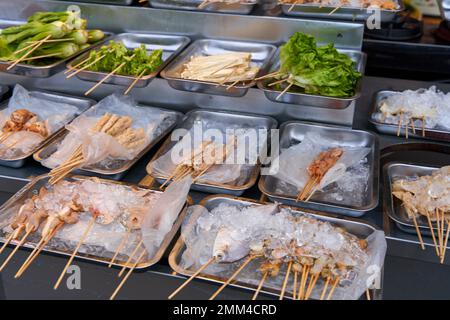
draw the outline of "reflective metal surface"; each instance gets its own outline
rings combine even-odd
[[[379,188],[379,152],[378,139],[374,134],[364,131],[354,130],[322,125],[297,122],[288,122],[281,125],[280,149],[290,148],[289,147],[302,141],[307,133],[315,133],[327,140],[336,141],[334,146],[361,147],[366,147],[371,149],[370,153],[366,156],[370,174],[367,183],[367,190],[362,192],[364,196],[363,203],[359,204],[351,200],[344,203],[341,201],[326,199],[326,192],[316,192],[308,202],[296,201],[297,194],[281,194],[278,190],[278,186],[281,181],[273,176],[261,176],[259,183],[259,188],[262,193],[268,196],[271,200],[294,206],[327,212],[336,213],[347,216],[359,217],[378,206]]]
[[[165,9],[188,10],[195,11],[218,12],[223,13],[244,14],[248,14],[252,11],[254,7],[259,1],[255,0],[240,1],[243,3],[230,3],[214,2],[204,6],[205,7],[199,8],[199,6],[205,1],[201,0],[149,0],[150,5],[155,8]]]
[[[10,210],[16,206],[23,204],[25,200],[29,199],[38,193],[41,187],[46,186],[48,181],[48,175],[37,177],[26,185],[5,203],[0,208],[0,219],[4,219],[4,215],[7,210]],[[186,213],[186,206],[184,206],[175,221],[172,228],[166,235],[157,251],[153,257],[147,257],[148,260],[138,264],[136,268],[139,269],[147,268],[156,263],[160,260],[181,225]],[[66,256],[70,256],[73,252],[73,248],[65,248],[65,250],[59,247],[51,247],[52,241],[57,241],[57,235],[55,239],[48,243],[47,247],[44,247],[43,251]],[[76,256],[78,258],[103,264],[109,264],[111,259],[78,252]],[[151,193],[161,194],[161,191],[152,190],[126,183],[108,180],[100,180],[101,183],[115,184],[130,188],[136,188],[141,190],[145,190]],[[29,240],[22,246],[33,249],[36,246],[39,240],[37,236],[34,240]],[[90,177],[78,176],[74,176],[65,180],[71,180],[80,181],[90,179]],[[125,261],[121,260],[120,254],[118,258],[112,265],[121,266]],[[6,236],[4,233],[0,239],[1,243],[6,241]],[[11,244],[17,244],[18,240],[12,240]],[[115,253],[111,252],[111,256]]]
[[[381,106],[381,102],[388,97],[399,92],[387,90],[383,90],[376,93],[373,103],[373,110],[370,116],[369,120],[377,129],[381,133],[393,135],[397,135],[398,130],[399,126],[396,124],[391,124],[380,122],[375,119],[375,115],[379,110]],[[420,127],[415,128],[416,133],[413,132],[408,122],[408,137],[415,138],[419,138],[435,140],[440,141],[450,141],[450,131],[445,131],[445,130],[425,128],[424,130]],[[400,136],[404,137],[406,133],[406,126],[402,124],[400,132]],[[422,136],[422,132],[426,133]]]
[[[135,88],[147,86],[158,74],[175,56],[179,54],[190,41],[189,37],[179,36],[163,35],[155,34],[133,33],[124,33],[113,37],[111,40],[118,42],[122,42],[126,48],[131,49],[137,48],[142,44],[144,44],[148,53],[161,48],[163,51],[162,57],[163,63],[153,72],[140,78],[134,85]],[[98,82],[105,78],[108,73],[83,70],[76,75],[79,79],[87,81]],[[112,75],[103,83],[127,86],[134,82],[136,76]],[[67,69],[77,65],[88,57],[89,53],[87,52],[67,64]],[[97,46],[93,49],[96,50],[101,46]]]
[[[303,211],[299,209],[282,206],[290,209],[293,214],[305,214],[310,215],[314,218],[319,220],[328,222],[336,226],[341,227],[347,231],[361,238],[366,238],[372,234],[377,229],[372,226],[362,221],[338,218],[318,212],[308,211]],[[263,205],[263,203],[254,200],[243,198],[239,198],[221,195],[214,195],[204,198],[200,205],[204,206],[209,212],[224,202],[228,205],[242,207]],[[190,277],[194,272],[180,266],[181,257],[186,247],[181,236],[175,244],[169,256],[169,264],[176,272]],[[202,273],[197,278],[219,283],[228,280],[213,274],[208,274]],[[249,290],[256,290],[256,286],[250,283],[247,283],[237,280],[228,285]],[[280,293],[279,288],[269,288],[263,285],[261,292],[278,297]],[[286,288],[286,299],[291,299],[292,288]],[[195,223],[191,219],[190,223]]]
[[[269,85],[278,80],[273,78],[259,80],[257,83],[259,89],[263,90],[268,99],[274,102],[280,102],[298,105],[302,105],[321,108],[340,109],[344,109],[351,105],[351,103],[357,100],[361,94],[361,79],[358,83],[355,89],[355,93],[352,97],[344,98],[331,97],[302,93],[302,89],[294,86],[284,94],[281,94],[282,90],[277,90]],[[342,48],[339,52],[346,54],[356,63],[356,69],[362,74],[364,74],[366,59],[366,55],[360,51],[350,50],[343,50]],[[268,72],[269,73],[275,72],[280,69],[280,50],[278,50],[277,54],[272,57],[271,66]]]
[[[276,46],[265,44],[260,44],[252,42],[247,42],[227,41],[208,39],[203,39],[195,42],[189,47],[162,71],[161,76],[166,79],[171,87],[178,90],[196,92],[209,94],[239,97],[244,96],[250,87],[254,86],[256,81],[252,80],[238,83],[232,87],[228,89],[229,83],[221,84],[211,82],[186,79],[181,78],[181,74],[184,70],[184,66],[192,57],[201,56],[210,56],[227,53],[236,52],[242,52],[251,53],[251,65],[261,68],[257,75],[262,75],[266,70],[269,63],[270,59],[276,50]]]
[[[283,4],[281,5],[283,14],[290,16],[297,16],[307,18],[332,19],[354,21],[363,21],[368,19],[372,15],[374,15],[374,10],[357,8],[358,7],[339,7],[339,8],[327,6],[319,6],[316,4]],[[394,16],[406,8],[401,0],[397,0],[398,5],[398,9],[394,10],[379,10],[379,17],[381,22],[387,22],[393,20]]]
[[[227,128],[252,128],[257,129],[264,128],[265,130],[276,129],[277,123],[273,118],[249,114],[224,112],[205,110],[195,110],[186,114],[185,120],[177,127],[189,130],[196,124],[201,123],[202,127],[207,128],[214,128],[219,130],[223,127],[223,134]],[[215,183],[199,180],[192,184],[191,190],[209,193],[220,193],[238,196],[242,195],[245,191],[249,189],[256,183],[259,174],[260,164],[253,166],[249,173],[242,182],[238,184],[232,183]],[[170,136],[153,158],[152,162],[164,154],[168,152],[175,146],[178,141],[172,141]],[[168,176],[162,176],[153,172],[151,166],[151,161],[146,168],[148,174],[157,180],[158,183],[162,184],[167,180]]]
[[[30,96],[41,99],[55,102],[64,103],[77,107],[78,111],[75,117],[79,115],[85,111],[90,107],[95,104],[95,101],[91,99],[71,96],[62,94],[57,94],[48,92],[36,91],[31,91]],[[64,126],[74,119],[69,119],[69,121],[65,123],[61,124],[61,128],[53,133],[27,153],[20,155],[13,159],[5,159],[0,157],[0,165],[6,166],[14,168],[18,168],[22,167],[25,163],[26,159],[32,155],[44,145],[60,134],[64,130]],[[9,99],[0,105],[0,111],[8,107]]]

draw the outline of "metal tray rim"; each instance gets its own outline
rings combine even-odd
[[[81,171],[85,172],[89,172],[104,175],[114,175],[122,173],[127,171],[149,151],[156,145],[180,122],[183,117],[183,113],[173,110],[156,107],[146,106],[156,109],[162,110],[162,111],[174,113],[177,117],[177,120],[157,137],[152,141],[142,150],[132,160],[126,161],[122,167],[113,171],[94,168],[80,168]],[[63,128],[63,130],[56,136],[50,140],[37,151],[33,155],[34,160],[38,161],[42,164],[43,158],[42,160],[41,153],[42,151],[51,145],[63,134],[67,133],[67,129]]]
[[[187,205],[188,201],[186,201],[185,205],[179,213],[171,229],[164,238],[158,250],[155,254],[153,258],[146,262],[139,263],[135,268],[139,270],[146,269],[159,262],[162,256],[175,236],[187,212]],[[28,182],[25,186],[9,199],[4,204],[0,206],[0,212],[6,208],[14,204],[15,201],[31,189],[31,187],[39,181],[49,177],[45,174],[43,175],[37,176]],[[108,183],[139,188],[162,194],[162,191],[152,189],[141,185],[99,178],[95,178],[104,183]],[[88,254],[81,253],[77,253],[76,257],[83,260],[93,262],[104,264],[110,264],[110,259],[103,258]],[[43,252],[52,253],[64,256],[70,256],[72,252],[65,252],[55,249],[44,248],[43,247]],[[70,178],[79,180],[84,179],[92,179],[92,177],[76,175],[71,175]],[[27,242],[22,246],[30,249],[34,249],[37,243],[31,243]],[[121,267],[124,265],[115,261],[112,265],[117,267]],[[20,240],[12,240],[10,244],[18,244]],[[5,243],[5,238],[1,237],[0,242]]]

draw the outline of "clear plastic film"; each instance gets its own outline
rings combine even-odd
[[[0,128],[2,128],[13,112],[20,109],[25,109],[33,113],[37,116],[36,121],[43,122],[48,133],[50,135],[59,130],[76,116],[79,111],[77,107],[64,103],[52,101],[34,96],[19,84],[16,84],[13,94],[8,103],[8,107],[0,112]],[[9,159],[16,158],[33,151],[45,138],[37,133],[26,131],[18,131],[9,136],[0,146],[0,157],[4,159]]]
[[[331,148],[340,147],[343,151],[343,153],[334,166],[325,174],[320,183],[318,190],[322,190],[334,182],[338,181],[344,176],[348,169],[361,162],[370,152],[370,148],[359,148],[342,146],[336,141],[325,139],[316,134],[307,134],[301,143],[292,146],[282,151],[278,158],[279,164],[278,171],[271,170],[275,177],[287,183],[296,187],[298,191],[302,190],[310,177],[307,168],[321,152],[325,151]]]
[[[226,259],[220,262],[211,264],[204,273],[218,277],[228,278],[243,262],[252,249],[258,248],[265,239],[271,239],[267,246],[272,249],[277,248],[280,258],[289,253],[289,247],[293,240],[302,248],[312,246],[317,260],[323,251],[333,256],[336,261],[340,261],[352,266],[347,274],[342,277],[334,292],[332,299],[359,299],[366,289],[380,284],[383,265],[387,247],[383,231],[365,230],[367,246],[365,250],[360,247],[358,238],[350,234],[342,234],[342,229],[338,228],[327,222],[320,222],[307,215],[302,215],[287,208],[279,208],[276,204],[261,206],[241,206],[221,202],[208,211],[205,207],[198,206],[190,207],[186,218],[183,224],[181,234],[185,244],[179,263],[183,269],[196,270],[205,263],[213,256],[218,244],[226,244],[230,255],[235,254],[234,259]],[[257,286],[262,274],[259,268],[266,258],[258,258],[253,261],[237,276],[237,280],[250,285]],[[279,292],[283,283],[286,270],[287,262],[283,262],[280,267],[280,274],[275,277],[268,277],[264,285],[267,289]],[[326,282],[324,278],[320,277],[311,295],[311,299],[319,299]],[[286,292],[291,293],[294,275],[290,274]],[[232,231],[228,237],[223,237],[223,231]]]
[[[141,229],[143,242],[150,256],[154,255],[166,235],[171,229],[174,223],[186,202],[189,190],[192,183],[191,175],[186,177],[176,182],[172,183],[152,206],[142,222]]]
[[[129,160],[133,158],[163,132],[177,121],[175,114],[151,107],[139,107],[130,97],[114,94],[107,97],[101,101],[95,106],[76,119],[66,127],[69,132],[58,146],[58,150],[42,162],[47,167],[54,168],[69,158],[81,143],[84,161],[83,166],[95,165],[104,168],[108,168],[114,165],[114,161],[121,160]],[[132,147],[126,147],[121,144],[113,136],[100,132],[93,132],[92,129],[100,118],[107,113],[122,116],[128,116],[132,118],[131,129],[143,129],[145,133],[143,141],[137,145]]]

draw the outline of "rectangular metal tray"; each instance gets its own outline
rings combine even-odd
[[[162,56],[163,62],[159,68],[150,74],[146,75],[136,82],[135,87],[146,87],[158,74],[175,56],[181,52],[190,41],[190,38],[185,36],[142,33],[124,33],[114,36],[111,40],[121,42],[129,49],[133,49],[140,46],[142,44],[144,44],[148,52],[160,49],[164,50]],[[96,72],[87,70],[83,70],[76,75],[79,79],[94,82],[99,82],[108,74],[103,72]],[[130,85],[136,78],[135,76],[113,75],[107,79],[104,83],[125,86]],[[87,58],[90,52],[85,53],[67,64],[67,68],[71,68]],[[93,50],[100,48],[100,46],[96,46]]]
[[[217,95],[240,97],[245,95],[249,88],[255,85],[256,81],[253,80],[238,84],[227,90],[228,84],[221,85],[212,82],[184,79],[180,77],[184,64],[193,56],[205,56],[233,52],[248,52],[252,54],[252,63],[260,68],[259,74],[263,74],[267,69],[270,59],[276,51],[276,47],[269,44],[247,42],[204,39],[196,41],[177,57],[161,72],[161,76],[166,79],[171,87],[178,90]]]
[[[409,218],[400,200],[395,198],[392,194],[392,184],[395,179],[408,177],[430,175],[439,168],[394,162],[386,164],[383,168],[384,182],[384,198],[385,210],[387,214],[396,224],[402,231],[414,234],[417,234],[413,221]],[[422,234],[431,236],[430,229],[426,218],[422,216],[417,218],[417,222]],[[436,223],[432,222],[433,229],[437,229]]]
[[[118,162],[120,167],[113,169],[107,170],[95,167],[94,165],[76,170],[73,172],[82,174],[93,173],[98,176],[114,180],[120,180],[135,163],[145,154],[157,144],[175,127],[182,117],[182,113],[168,109],[146,106],[142,106],[143,107],[148,108],[149,113],[153,110],[160,110],[174,114],[177,118],[177,120],[163,132],[146,146],[133,160],[125,160]],[[38,151],[32,156],[36,161],[41,162],[51,156],[57,149],[58,143],[69,133],[65,129],[50,140]]]
[[[6,69],[10,66],[11,62],[1,61],[0,59],[0,72],[4,72],[23,76],[37,78],[46,78],[50,77],[64,69],[67,62],[81,54],[86,52],[110,39],[113,33],[105,32],[105,38],[74,54],[69,57],[55,62],[49,65],[43,66],[37,66],[19,63],[14,67],[9,70]]]
[[[219,123],[224,124],[229,124],[234,126],[239,125],[243,127],[253,127],[255,128],[263,126],[269,130],[277,128],[277,121],[271,117],[248,114],[205,110],[193,110],[187,113],[183,122],[176,128],[181,128],[189,130],[196,121]],[[191,186],[191,190],[194,190],[209,193],[220,193],[238,196],[242,194],[256,183],[261,165],[255,165],[246,183],[237,186],[230,184],[216,184],[200,182],[196,182]],[[150,163],[157,159],[171,149],[177,143],[169,137],[157,152],[147,166],[147,173],[154,178],[159,184],[163,184],[169,176],[160,176],[153,173],[150,167]]]
[[[26,185],[5,203],[0,208],[0,219],[2,219],[2,213],[6,210],[24,202],[25,200],[30,198],[39,192],[39,189],[47,184],[48,179],[47,175],[43,175],[37,177]],[[185,205],[179,214],[173,225],[172,229],[165,236],[158,250],[152,258],[147,261],[142,262],[137,265],[136,269],[143,269],[155,264],[160,260],[175,236],[187,212],[187,206]],[[85,260],[108,265],[110,263],[110,259],[78,252],[76,257]],[[152,193],[162,193],[162,192],[135,185],[122,182],[100,179],[102,183],[116,184],[148,191]],[[43,251],[46,252],[65,256],[69,256],[72,254],[72,250],[64,251],[58,248],[54,248],[44,247]],[[92,179],[91,177],[79,176],[71,176],[68,180],[81,180]],[[38,243],[28,241],[22,246],[33,249]],[[113,265],[120,266],[127,261],[120,261],[120,255]],[[0,238],[0,242],[4,243],[6,240],[4,233]],[[13,240],[10,244],[17,244],[18,240]]]
[[[300,214],[307,214],[317,219],[328,222],[341,227],[345,229],[349,232],[359,237],[365,238],[372,234],[377,229],[372,226],[364,222],[347,218],[339,218],[319,212],[307,211],[302,210],[285,206],[282,206],[290,209],[292,212]],[[263,205],[263,203],[250,199],[233,197],[224,195],[211,195],[211,196],[204,198],[200,204],[210,211],[222,203],[225,203],[229,205],[235,205],[241,207],[256,205]],[[169,264],[173,270],[180,274],[187,276],[191,276],[194,272],[194,271],[182,268],[179,264],[182,255],[185,249],[185,243],[180,235],[169,256]],[[252,291],[256,291],[256,286],[250,283],[245,283],[238,280],[230,283],[231,286]],[[211,281],[217,283],[222,283],[227,280],[212,274],[206,274],[202,273],[196,278]],[[281,291],[263,286],[261,292],[273,296],[279,296],[280,292]],[[291,288],[287,288],[286,299],[291,299],[290,294],[292,295]]]
[[[297,4],[293,6],[290,4],[281,4],[283,14],[290,16],[294,16],[308,18],[315,18],[337,20],[360,21],[365,21],[375,13],[372,11],[368,11],[364,8],[362,9],[358,7],[341,7],[334,12],[335,7],[327,6],[320,6],[316,4]],[[397,0],[399,8],[395,10],[380,10],[380,18],[381,22],[388,22],[393,20],[396,14],[404,10],[405,8],[403,3],[401,0]]]
[[[91,99],[80,97],[76,97],[60,93],[53,93],[42,91],[31,91],[30,94],[32,96],[56,102],[65,103],[69,104],[78,108],[78,114],[74,117],[77,117],[88,109],[95,104],[95,101]],[[16,168],[22,167],[25,163],[27,158],[31,156],[38,150],[45,145],[55,137],[59,135],[64,129],[65,123],[61,128],[48,137],[29,152],[18,157],[14,159],[2,159],[0,156],[0,165],[5,166]],[[8,107],[9,100],[8,100],[0,104],[0,111]],[[65,124],[71,123],[72,119]]]
[[[267,98],[271,101],[306,106],[333,109],[344,109],[359,98],[361,94],[361,79],[355,89],[355,94],[351,97],[341,98],[316,95],[302,93],[300,89],[292,89],[284,94],[277,100],[277,97],[280,95],[281,91],[273,89],[267,85],[275,81],[273,78],[258,80],[257,85],[259,89],[263,90]],[[344,49],[337,49],[338,51],[347,55],[354,61],[356,62],[356,69],[362,74],[364,74],[366,59],[366,54],[360,51]],[[271,67],[267,73],[271,73],[277,71],[280,66],[280,50],[277,50],[277,53],[271,58]]]
[[[381,101],[393,94],[398,93],[395,91],[385,90],[381,90],[376,93],[374,98],[373,105],[373,109],[371,114],[369,118],[369,122],[373,124],[380,133],[392,135],[397,135],[398,128],[398,124],[389,124],[376,121],[374,117],[378,110],[380,105]],[[417,138],[427,139],[439,141],[443,141],[450,142],[450,131],[441,130],[437,129],[433,129],[425,128],[425,136],[422,136],[422,129],[418,127],[415,135],[410,128],[408,133],[408,137]],[[405,137],[405,125],[401,125],[400,135]]]
[[[155,8],[166,9],[186,10],[193,11],[219,12],[221,13],[244,14],[250,14],[254,7],[258,2],[258,0],[248,0],[243,3],[225,4],[227,3],[212,3],[201,9],[197,7],[204,1],[202,0],[149,0],[150,5]]]
[[[259,189],[264,194],[272,201],[280,202],[288,205],[334,213],[355,217],[359,217],[368,211],[372,210],[378,205],[379,191],[379,144],[377,136],[369,132],[334,126],[316,124],[300,122],[286,122],[281,125],[280,144],[280,150],[288,147],[303,140],[306,133],[311,132],[316,133],[323,137],[337,141],[342,142],[342,145],[353,147],[366,147],[371,148],[371,152],[367,156],[370,171],[368,184],[368,188],[364,205],[346,204],[341,204],[337,202],[326,201],[321,193],[316,193],[309,202],[296,201],[296,195],[289,195],[276,193],[276,187],[279,180],[272,176],[261,176],[259,183]]]

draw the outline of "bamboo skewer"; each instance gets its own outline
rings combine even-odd
[[[403,115],[402,111],[401,113],[400,111],[398,126],[397,132],[397,136],[400,136],[402,123]]]
[[[209,299],[210,300],[214,300],[227,285],[231,283],[234,279],[245,267],[249,263],[257,256],[250,255],[247,260],[234,272],[232,276],[228,278],[226,282],[215,292],[213,294]]]
[[[35,260],[42,250],[47,244],[54,236],[57,232],[63,225],[63,223],[59,223],[55,228],[51,234],[46,238],[45,239],[39,247],[39,245],[40,241],[33,251],[28,257],[16,274],[15,277],[16,278],[20,277],[28,268],[34,260]],[[45,238],[41,239],[42,240]]]
[[[210,259],[204,264],[190,277],[180,286],[167,298],[170,300],[176,295],[185,287],[195,278],[212,263],[216,261],[216,259],[217,258],[213,257]]]
[[[43,55],[39,56],[35,56],[28,58],[22,60],[22,62],[26,61],[30,61],[34,60],[47,58],[54,57],[59,55],[59,53],[55,53],[51,54]]]
[[[90,56],[80,62],[74,66],[72,66],[66,70],[65,70],[63,74],[67,74],[71,72],[79,67],[90,60],[91,58]]]
[[[288,264],[286,272],[286,274],[282,287],[281,292],[279,298],[279,300],[283,300],[286,288],[290,273],[292,266],[292,262],[291,260]]]
[[[31,233],[33,230],[34,232],[33,228],[30,228],[25,234],[20,241],[16,246],[0,267],[0,272],[5,268],[8,263],[12,258],[20,247],[24,244],[27,238]]]
[[[118,286],[115,290],[113,294],[111,295],[110,300],[114,300],[118,293],[130,276],[139,263],[143,258],[146,253],[146,249],[144,248],[142,252],[139,256],[138,258],[133,265],[129,270]]]
[[[318,272],[316,275],[312,276],[310,282],[306,291],[305,300],[308,300],[315,286],[320,274]]]
[[[439,256],[438,244],[437,243],[435,235],[433,226],[432,225],[429,213],[427,211],[427,219],[428,225],[430,229],[432,237],[432,238],[435,248],[437,256]]]
[[[269,272],[265,272],[262,277],[254,294],[252,298],[252,300],[256,300],[262,288],[265,281],[269,274]]]
[[[413,134],[415,135],[416,133],[414,121],[415,120],[411,118],[411,126]]]
[[[329,16],[333,14],[337,11],[343,6],[341,5],[340,5],[336,7],[329,13],[328,14]]]
[[[327,297],[327,300],[331,300],[331,299],[336,288],[340,280],[340,277],[337,277]]]
[[[255,78],[254,80],[256,81],[274,77],[281,74],[280,70],[277,70],[277,71],[264,75],[260,77]]]
[[[303,266],[302,270],[302,274],[299,288],[298,293],[297,300],[303,300],[305,292],[305,288],[307,281],[309,273],[309,266]]]
[[[370,293],[369,289],[366,289],[366,299],[370,301],[371,299]]]
[[[4,243],[2,247],[0,249],[0,254],[1,254],[11,241],[12,240],[14,236],[14,232],[11,232],[11,233],[7,239]]]
[[[127,89],[124,94],[125,95],[127,95],[133,88],[137,83],[144,75],[146,71],[145,68],[136,78]]]
[[[134,250],[128,258],[128,259],[124,265],[123,263],[123,266],[121,270],[118,275],[118,277],[121,277],[129,265],[130,265],[131,261],[137,253],[139,249],[143,243],[143,240],[141,240],[136,246]]]
[[[441,260],[441,264],[443,264],[445,260],[445,256],[448,242],[448,240],[450,232],[450,225],[448,221],[447,222],[447,230],[446,232],[444,244],[442,257]]]
[[[126,242],[130,234],[131,230],[128,229],[127,231],[116,250],[108,266],[108,268],[111,268],[119,253],[122,249]]]
[[[439,210],[436,208],[435,212],[436,216],[437,232],[439,248],[439,252],[438,256],[441,257],[442,249],[441,229],[439,213]]]
[[[295,6],[296,5],[297,5],[299,1],[296,1],[292,3],[292,5],[288,8],[288,12],[291,12]]]
[[[10,65],[7,69],[8,70],[12,69],[14,67],[29,56],[32,53],[40,47],[43,43],[49,39],[50,39],[51,35],[48,35],[47,37],[42,40],[41,40],[33,47],[23,56],[18,59]]]
[[[325,297],[326,292],[328,288],[329,283],[331,279],[330,276],[328,276],[324,285],[323,289],[321,293],[320,300],[323,300]]]
[[[86,92],[85,93],[84,95],[87,96],[91,93],[99,86],[112,76],[124,66],[127,62],[123,62],[116,68],[107,75],[99,82]],[[135,55],[131,55],[130,60],[134,58]]]
[[[92,218],[82,236],[77,245],[77,246],[71,255],[60,275],[57,281],[54,286],[54,290],[58,289],[59,286],[68,268],[71,264],[74,258],[84,241],[94,224],[97,217],[95,213]]]
[[[276,97],[276,100],[280,100],[278,99],[281,98],[294,84],[290,82],[289,81],[289,85]]]
[[[420,230],[416,220],[415,213],[412,213],[413,221],[416,231],[417,235],[419,239],[422,250],[425,250],[425,247]]]
[[[103,55],[97,58],[96,59],[85,66],[81,68],[80,68],[66,77],[66,79],[68,79],[85,70],[99,61],[105,57],[107,55]],[[72,71],[78,67],[80,65],[76,65],[72,70],[68,72],[68,73]],[[85,60],[81,61],[83,62],[87,60]],[[86,59],[88,60],[89,59],[91,58]]]
[[[277,84],[280,84],[289,80],[285,79],[287,78],[279,80],[278,80],[267,85],[269,87],[273,86]]]
[[[297,287],[298,273],[296,270],[294,273],[293,293],[293,300],[296,300],[296,293]]]

